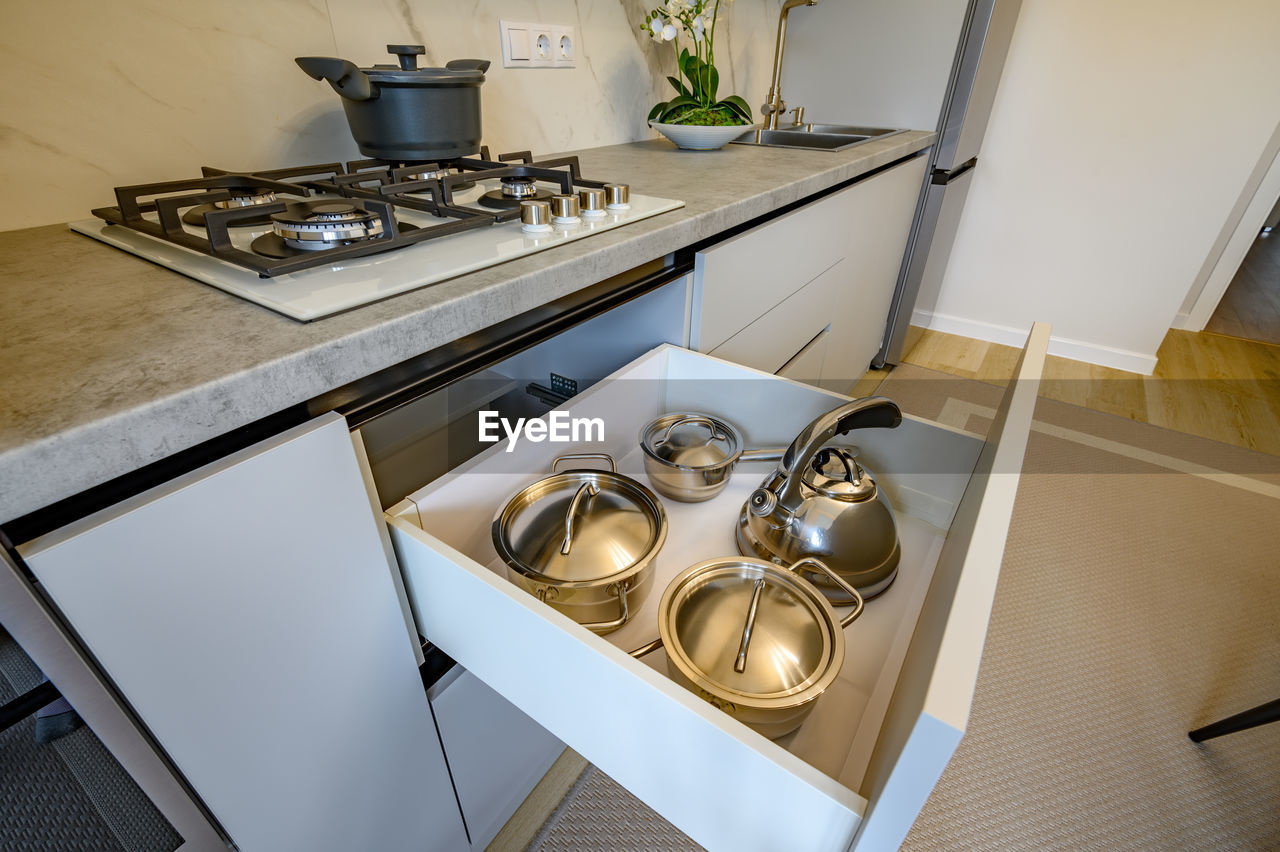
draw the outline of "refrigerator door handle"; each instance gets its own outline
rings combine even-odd
[[[930,178],[931,185],[945,185],[958,178],[974,168],[977,162],[977,157],[973,157],[960,165],[950,170],[935,169]]]

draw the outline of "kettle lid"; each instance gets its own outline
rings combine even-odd
[[[857,462],[858,451],[856,447],[843,448],[827,445],[817,452],[803,470],[801,481],[805,486],[826,496],[849,502],[858,502],[874,498],[878,492],[877,484],[871,472]]]

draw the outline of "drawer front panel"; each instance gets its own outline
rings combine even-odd
[[[843,261],[839,261],[794,294],[711,352],[712,356],[770,373],[775,373],[797,355],[805,346],[830,325],[835,291]]]
[[[964,725],[952,710],[971,700],[977,661],[960,644],[981,643],[990,602],[985,580],[968,583],[968,574],[996,577],[1008,514],[986,500],[993,479],[969,476],[984,448],[980,439],[910,418],[896,430],[862,430],[851,436],[898,503],[906,573],[846,633],[860,652],[847,655],[846,668],[802,729],[778,742],[768,741],[666,678],[661,650],[639,662],[625,652],[654,637],[657,600],[669,577],[694,561],[733,552],[731,520],[765,469],[738,471],[725,494],[704,504],[666,504],[672,528],[659,558],[654,592],[629,625],[606,637],[596,636],[507,581],[487,539],[493,514],[511,493],[542,475],[556,450],[545,445],[487,452],[387,513],[415,616],[424,634],[498,692],[709,850],[848,849],[869,813],[880,813],[886,826],[909,824],[954,750]],[[838,395],[673,347],[660,347],[573,400],[573,415],[607,412],[613,443],[604,448],[621,455],[620,470],[643,481],[637,451],[627,452],[638,426],[659,412],[695,408],[736,422],[753,446],[775,445],[789,439],[816,415],[843,401]],[[1031,411],[1020,405],[992,435],[989,446],[1025,443]],[[949,524],[963,491],[965,499],[993,507],[972,526],[958,522],[946,540],[936,526]],[[961,567],[930,583],[940,549],[955,553]],[[950,604],[960,595],[974,615],[956,621]],[[909,689],[917,681],[928,686],[922,695]]]
[[[822,376],[822,368],[830,333],[830,329],[825,329],[808,343],[800,352],[774,374],[781,377],[803,382],[815,382]]]
[[[865,804],[860,797],[742,726],[663,676],[400,517],[391,521],[393,539],[418,617],[434,642],[486,683],[701,844],[715,850],[835,849],[844,845],[853,834]]]
[[[860,288],[873,288],[876,303],[883,302],[874,319],[879,325],[863,343],[878,347],[923,174],[926,159],[919,155],[819,200],[699,252],[695,258],[694,289],[695,312],[690,345],[703,353],[714,350],[844,257],[858,264],[846,269],[846,275],[875,277],[856,279]],[[872,263],[863,262],[862,255],[876,259]],[[879,269],[889,267],[886,276]]]

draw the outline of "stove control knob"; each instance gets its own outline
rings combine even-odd
[[[602,217],[607,214],[605,210],[606,196],[605,190],[600,188],[589,188],[578,190],[582,217],[595,218]]]
[[[624,210],[630,208],[629,199],[629,186],[625,184],[606,184],[604,187],[606,195],[607,208],[617,210]]]
[[[550,202],[553,221],[558,224],[575,224],[580,222],[579,214],[580,210],[579,198],[575,195],[557,195],[552,196]]]
[[[520,202],[520,216],[523,230],[529,232],[543,232],[552,230],[550,204],[541,200],[528,200]]]

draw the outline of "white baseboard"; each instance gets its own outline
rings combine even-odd
[[[1051,355],[1145,375],[1153,374],[1157,360],[1155,356],[1051,335],[1048,351]],[[919,310],[913,311],[912,324],[936,331],[1020,348],[1025,345],[1028,330]]]

